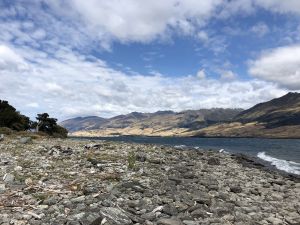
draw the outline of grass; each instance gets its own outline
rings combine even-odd
[[[128,154],[127,161],[128,165],[128,169],[134,170],[133,169],[135,168],[136,164],[136,156],[134,152],[129,152]]]

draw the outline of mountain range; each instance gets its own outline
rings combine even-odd
[[[189,136],[212,137],[256,137],[279,138],[300,138],[300,93],[289,93],[281,97],[270,101],[258,104],[247,110],[237,109],[226,109],[220,108],[193,110],[189,110],[180,112],[166,111],[160,111],[153,113],[145,113],[133,112],[126,115],[121,115],[107,119],[95,116],[73,118],[59,123],[70,131],[70,135],[77,136],[101,136],[124,135],[166,136]]]

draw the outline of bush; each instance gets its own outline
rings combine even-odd
[[[21,114],[12,106],[6,101],[4,101],[0,100],[0,127],[6,127],[19,131],[23,130],[27,130],[30,128],[31,124],[31,122],[29,118]]]
[[[2,134],[9,135],[13,133],[13,130],[9,129],[11,128],[5,127],[0,127],[0,134]]]
[[[128,162],[128,169],[133,169],[135,168],[136,160],[136,156],[134,152],[130,152],[129,151],[127,160]]]
[[[52,135],[53,137],[62,138],[66,138],[68,134],[68,130],[63,127],[59,126],[60,125],[55,125],[54,127],[54,131]]]

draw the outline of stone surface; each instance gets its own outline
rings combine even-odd
[[[0,144],[0,177],[5,179],[0,180],[0,225],[19,224],[47,225],[62,224],[112,225],[117,224],[156,225],[160,224],[211,225],[231,224],[242,225],[300,224],[300,180],[295,176],[285,176],[275,171],[268,171],[259,165],[251,166],[257,162],[244,157],[238,157],[228,154],[213,151],[176,149],[169,146],[161,146],[149,144],[135,144],[104,141],[72,140],[37,138],[31,144],[20,145],[19,140],[8,135]],[[133,153],[136,159],[134,169],[128,167],[128,153]]]
[[[20,138],[19,142],[22,144],[27,144],[32,142],[32,141],[31,137],[24,137]]]
[[[109,207],[103,207],[100,211],[100,213],[104,219],[105,217],[109,223],[117,225],[129,225],[133,224],[130,218],[121,210],[117,208]]]

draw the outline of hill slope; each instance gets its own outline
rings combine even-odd
[[[126,115],[122,115],[107,119],[96,117],[76,118],[62,122],[61,124],[69,128],[73,135],[78,136],[99,136],[122,135],[170,136],[190,136],[213,137],[255,137],[278,138],[300,138],[300,93],[289,93],[281,97],[270,101],[258,104],[248,110],[234,109],[224,109],[218,108],[212,109],[190,110],[177,113],[172,111],[161,111],[154,113],[142,113],[134,112]]]
[[[116,134],[129,135],[127,134],[136,135],[158,135],[167,136],[193,130],[197,130],[215,123],[230,121],[239,113],[243,110],[239,109],[226,109],[216,108],[212,109],[190,110],[177,113],[172,111],[160,111],[153,113],[143,113],[133,112],[126,115],[120,115],[109,119],[105,119],[98,117],[81,117],[68,120],[62,122],[61,125],[65,126],[72,133],[78,135],[88,135],[92,132],[95,136],[100,135],[112,135]],[[78,130],[80,132],[73,133]]]
[[[78,117],[66,120],[61,122],[60,125],[64,127],[70,132],[78,131],[81,130],[96,129],[100,127],[100,125],[107,121],[106,120],[106,119],[100,117],[94,116],[91,116],[87,117]]]
[[[251,108],[242,112],[235,117],[233,122],[217,124],[189,134],[193,136],[212,136],[235,137],[255,137],[278,138],[300,138],[300,93],[289,93],[285,95],[267,102],[258,104]]]

